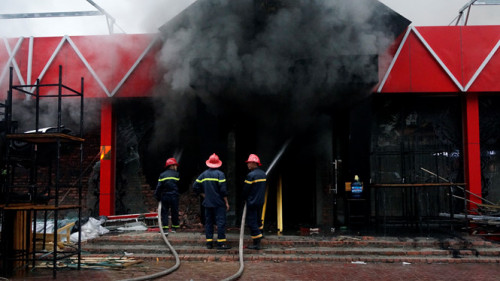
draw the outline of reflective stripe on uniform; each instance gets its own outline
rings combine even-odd
[[[256,183],[259,182],[266,182],[266,179],[256,179],[258,180],[251,181],[245,180],[245,183],[250,184]]]
[[[221,242],[225,242],[228,240],[224,239],[217,239],[217,243],[218,241],[219,243]]]
[[[201,183],[205,181],[215,181],[219,182],[223,183],[221,182],[226,182],[226,179],[222,179],[221,181],[221,179],[213,178],[207,178],[200,180],[201,179],[197,179],[196,182]]]
[[[159,181],[172,180],[179,181],[179,178],[173,177],[167,177],[159,179]]]
[[[260,234],[259,235],[253,236],[250,237],[253,239],[255,239],[260,238],[264,235]]]

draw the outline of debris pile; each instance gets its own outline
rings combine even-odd
[[[81,256],[81,268],[92,269],[121,269],[127,267],[131,265],[137,264],[143,261],[132,257],[122,256],[91,256]],[[63,260],[57,262],[57,268],[78,268],[78,257],[71,257],[71,258]],[[52,261],[45,261],[37,263],[36,267],[41,268],[52,268],[53,266]]]

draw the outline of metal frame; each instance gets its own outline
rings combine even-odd
[[[82,199],[82,182],[81,178],[83,169],[83,131],[84,81],[82,76],[80,91],[74,90],[62,84],[62,66],[59,66],[59,74],[58,83],[46,84],[41,84],[39,79],[34,85],[13,85],[13,67],[10,68],[9,88],[5,115],[7,139],[6,160],[7,179],[6,186],[7,197],[5,204],[0,206],[3,222],[5,222],[6,212],[11,212],[17,215],[21,214],[26,217],[25,221],[16,223],[25,225],[25,239],[22,243],[21,249],[5,250],[10,249],[7,243],[11,242],[5,237],[12,237],[16,234],[14,229],[3,229],[1,242],[1,249],[8,253],[2,254],[2,269],[5,274],[9,274],[8,270],[13,270],[7,267],[8,261],[19,261],[28,266],[31,261],[33,268],[37,260],[47,260],[45,252],[39,252],[36,247],[36,233],[31,234],[32,224],[37,219],[37,212],[43,212],[45,225],[47,224],[48,212],[53,214],[54,225],[52,259],[53,275],[56,279],[57,265],[58,260],[74,255],[78,255],[78,269],[80,269],[81,255],[81,227],[79,231],[77,250],[70,252],[58,252],[58,235],[57,230],[59,211],[65,209],[78,209],[78,225],[81,225]],[[15,185],[14,166],[10,157],[10,149],[14,141],[22,141],[32,144],[32,151],[31,156],[33,165],[30,169],[30,182],[34,184],[34,192],[36,196],[37,176],[37,145],[43,143],[56,144],[55,171],[55,197],[52,204],[39,204],[35,195],[30,201],[17,204],[11,204],[8,194]],[[78,144],[80,153],[79,176],[75,184],[78,189],[78,205],[61,205],[59,199],[59,195],[61,168],[61,148],[63,144]],[[18,134],[13,131],[12,125],[13,95],[16,92],[35,97],[35,128],[34,133],[26,133]],[[79,137],[67,135],[61,132],[62,118],[62,97],[80,97],[80,127],[78,133]],[[41,98],[57,98],[57,133],[47,134],[39,131],[39,100]],[[57,94],[40,96],[41,87],[57,87]],[[42,251],[45,246],[46,234],[44,229],[42,247]],[[52,178],[52,172],[49,168],[49,178]],[[35,90],[28,91],[27,87]]]
[[[472,5],[500,5],[500,1],[498,0],[471,0],[466,4],[459,10],[459,14],[456,18],[456,20],[455,25],[459,25],[459,23],[463,20],[462,18],[465,10],[467,10],[466,17],[463,23],[463,25],[467,25]]]
[[[97,9],[94,11],[83,11],[61,12],[55,12],[33,13],[28,13],[6,14],[0,14],[0,19],[12,19],[35,18],[41,18],[64,17],[71,17],[94,16],[100,16],[102,15],[106,17],[108,27],[109,35],[114,33],[113,26],[117,25],[114,17],[113,17],[101,7],[91,0],[87,0],[87,2]]]

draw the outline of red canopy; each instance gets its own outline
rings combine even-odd
[[[161,47],[161,42],[156,35],[147,34],[133,35],[119,34],[115,35],[95,36],[74,36],[4,39],[0,47],[0,98],[5,98],[9,83],[9,66],[13,67],[13,84],[32,85],[39,79],[41,84],[57,83],[60,64],[63,70],[62,76],[63,84],[73,89],[80,90],[80,79],[84,77],[85,97],[137,97],[150,95],[158,75],[156,57]]]
[[[500,92],[500,79],[498,79],[498,69],[500,69],[500,55],[498,49],[500,45],[500,26],[436,26],[432,27],[409,27],[406,33],[401,36],[395,46],[385,55],[381,56],[380,63],[380,82],[375,91],[385,93],[410,93],[421,92],[430,93],[483,92]]]

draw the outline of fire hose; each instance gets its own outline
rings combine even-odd
[[[178,269],[180,265],[180,261],[179,257],[177,253],[168,240],[164,234],[162,225],[161,220],[161,200],[158,205],[158,223],[161,233],[162,237],[167,245],[174,256],[177,263],[172,267],[164,271],[149,275],[130,279],[125,279],[120,281],[131,281],[148,280],[156,278],[167,275],[173,272]],[[247,206],[245,202],[242,214],[241,225],[240,229],[239,242],[239,260],[240,266],[238,271],[233,275],[229,277],[222,280],[223,281],[230,281],[238,279],[242,274],[244,270],[244,264],[243,249],[245,222],[246,218]],[[290,138],[284,145],[268,168],[265,172],[267,176],[283,153],[287,147],[291,140]]]
[[[239,244],[239,257],[240,267],[237,273],[225,279],[222,280],[224,281],[229,281],[238,279],[242,274],[244,269],[243,250],[243,241],[245,224],[247,207],[246,203],[245,203],[242,215],[240,231]],[[290,139],[285,142],[285,143],[282,148],[278,153],[273,161],[266,171],[267,176],[290,143],[291,139]],[[266,192],[267,194],[267,189]]]
[[[164,234],[163,229],[161,222],[161,200],[158,205],[158,221],[161,234],[165,242],[174,256],[176,261],[174,266],[163,271],[154,274],[133,278],[120,280],[123,281],[130,281],[149,280],[167,275],[173,272],[179,268],[180,264],[180,260],[178,254],[170,243],[167,238]],[[224,281],[228,281],[235,280],[241,276],[243,272],[244,268],[243,255],[243,244],[244,230],[246,215],[246,210],[247,208],[245,203],[243,210],[239,241],[239,259],[240,267],[237,273],[223,280]]]
[[[222,280],[224,281],[229,281],[238,279],[242,274],[244,269],[243,250],[243,241],[245,224],[247,207],[246,203],[245,203],[242,215],[241,225],[240,229],[239,246],[239,257],[240,267],[237,273],[225,279]],[[267,176],[290,143],[291,139],[290,139],[285,142],[285,143],[282,148],[278,153],[273,161],[266,171]],[[267,189],[266,192],[267,194]]]
[[[180,260],[178,254],[168,240],[165,234],[164,233],[161,221],[161,209],[162,205],[160,200],[158,206],[158,222],[161,235],[163,239],[174,256],[176,261],[174,266],[163,271],[153,274],[145,276],[134,278],[128,279],[124,279],[121,281],[131,281],[148,280],[164,276],[169,274],[173,272],[179,268],[180,264]]]
[[[161,200],[158,205],[158,222],[161,234],[163,239],[174,256],[176,261],[174,266],[163,271],[154,274],[128,279],[124,279],[120,281],[131,281],[148,280],[161,277],[169,274],[173,272],[179,268],[180,264],[180,260],[178,254],[168,240],[166,235],[164,234],[163,229],[161,222]],[[237,273],[223,280],[224,281],[228,281],[235,280],[241,276],[243,272],[244,268],[243,255],[243,244],[244,230],[246,215],[247,206],[245,204],[243,209],[239,241],[239,259],[240,267]]]
[[[225,281],[235,280],[238,279],[242,274],[244,269],[243,252],[243,242],[245,223],[247,206],[246,203],[245,203],[242,215],[240,231],[239,242],[239,259],[240,267],[238,271],[234,275],[222,280]]]

